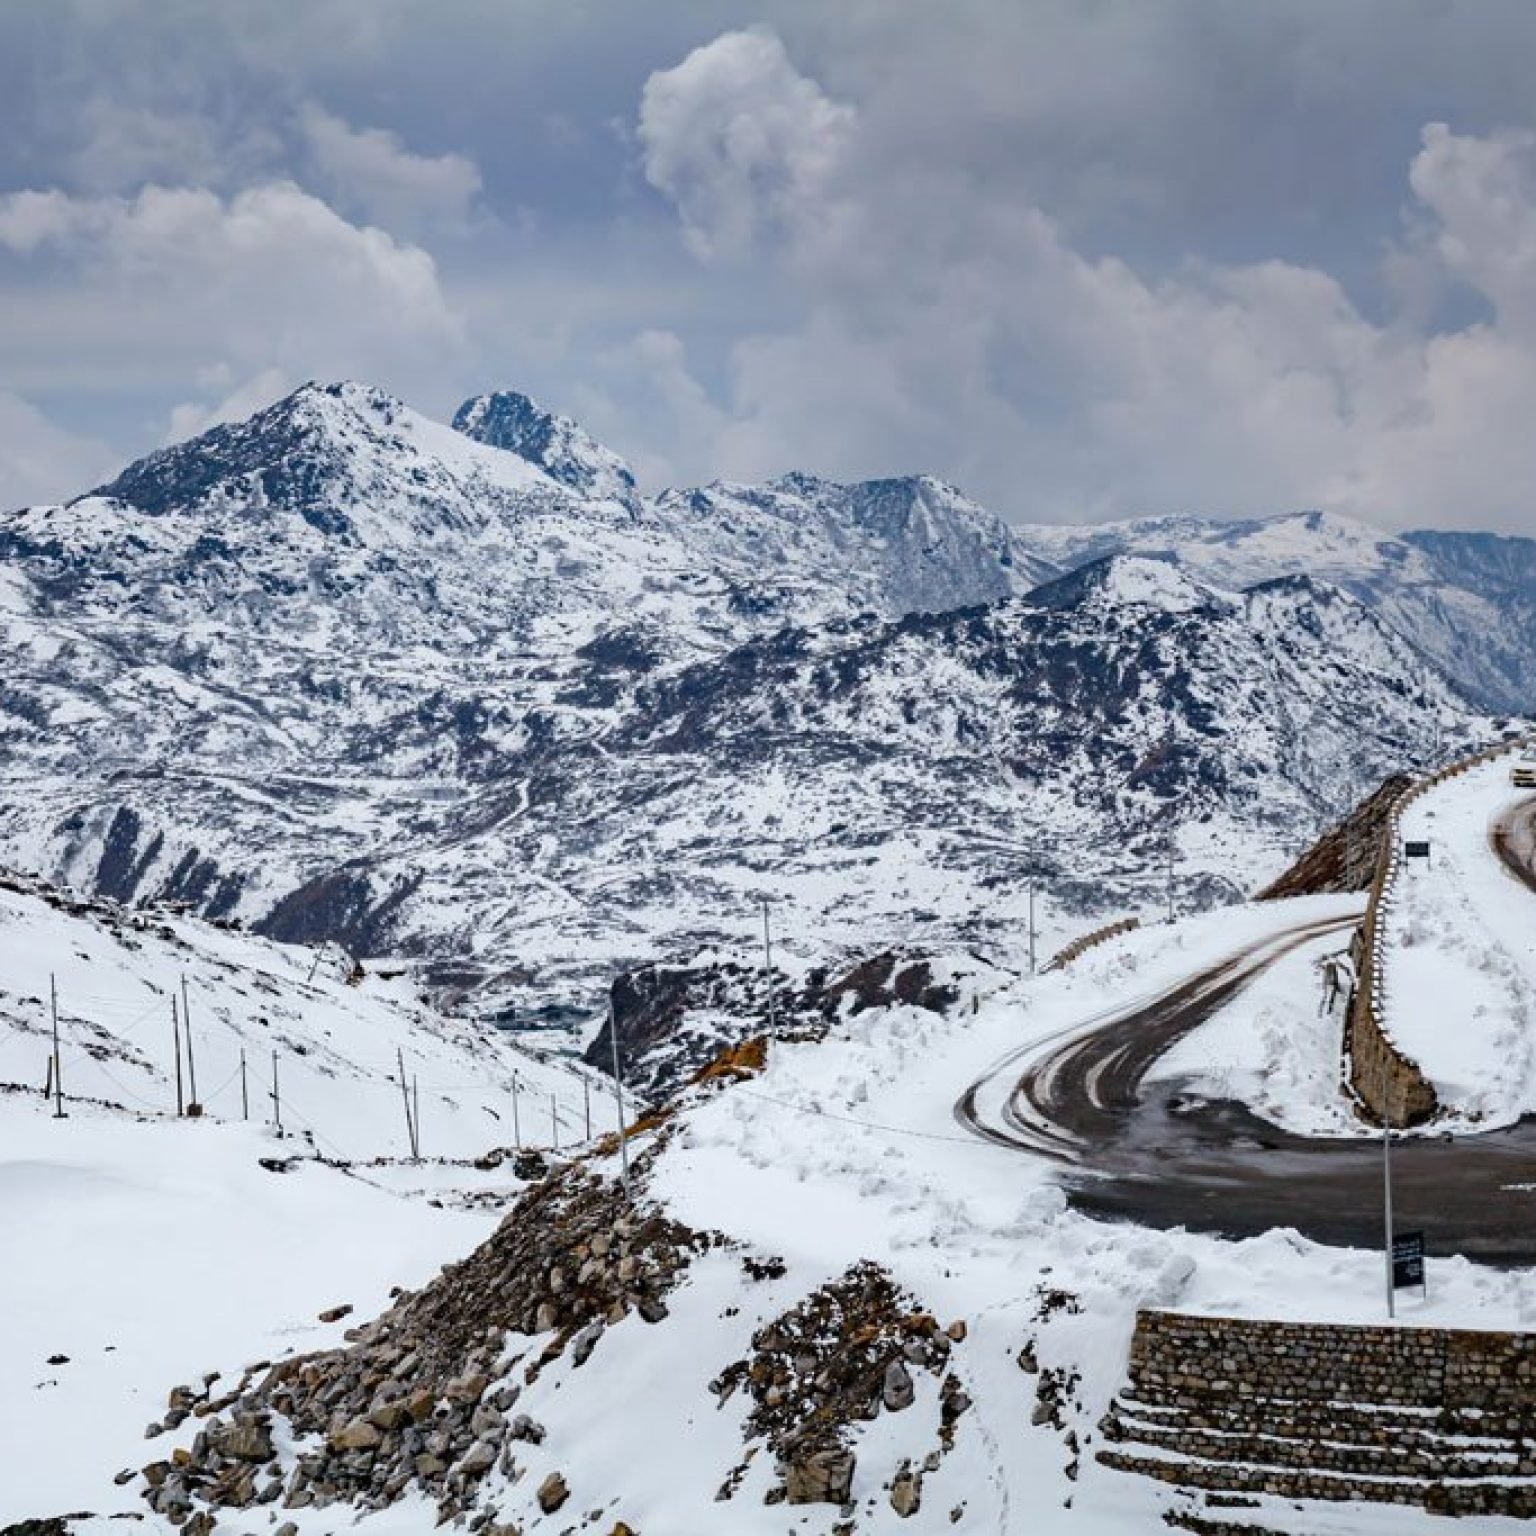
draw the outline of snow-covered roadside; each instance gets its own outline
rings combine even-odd
[[[694,1110],[658,1168],[657,1187],[672,1211],[695,1225],[718,1227],[784,1257],[800,1294],[863,1257],[881,1262],[940,1316],[966,1318],[971,1333],[963,1354],[976,1413],[933,1485],[932,1510],[889,1529],[948,1530],[948,1510],[963,1501],[963,1531],[1031,1530],[1093,1533],[1151,1529],[1168,1491],[1100,1469],[1092,1461],[1097,1420],[1121,1379],[1135,1310],[1149,1305],[1216,1314],[1349,1322],[1382,1320],[1378,1253],[1324,1248],[1284,1231],[1241,1242],[1098,1223],[1069,1211],[1045,1161],[973,1140],[949,1118],[954,1098],[999,1055],[1125,1003],[1127,990],[1151,990],[1302,915],[1357,910],[1355,898],[1319,898],[1236,911],[1162,930],[1141,930],[1097,951],[1070,974],[1021,981],[946,1019],[902,1008],[849,1020],[840,1035],[813,1050],[778,1050],[763,1077]],[[1430,1261],[1429,1299],[1403,1298],[1403,1322],[1518,1328],[1536,1326],[1536,1275],[1492,1271],[1455,1259]],[[1030,1423],[1034,1382],[1013,1363],[1023,1342],[1038,1329],[1040,1363],[1081,1372],[1081,1408],[1070,1423],[1084,1449],[1075,1482],[1061,1435]],[[1315,1511],[1303,1523],[1308,1532],[1437,1530],[1430,1516],[1376,1510]],[[1334,1089],[1336,1078],[1298,1076],[1280,1106],[1293,1117],[1324,1111],[1307,1089]],[[780,1530],[784,1522],[748,1503],[732,1509],[732,1531]],[[712,1529],[671,1508],[632,1506],[667,1529]],[[1254,1517],[1277,1529],[1293,1528],[1295,1513],[1279,1502]],[[1078,1309],[1050,1309],[1043,1297],[1055,1288],[1071,1293]],[[1254,1021],[1214,1025],[1230,1046]],[[1237,1071],[1256,1059],[1253,1046],[1228,1056]],[[1277,1005],[1257,994],[1231,1012]]]
[[[1136,1308],[1153,1304],[1215,1314],[1340,1321],[1381,1321],[1380,1254],[1324,1248],[1284,1231],[1242,1242],[1097,1223],[1070,1211],[1045,1160],[974,1139],[951,1119],[955,1098],[991,1064],[1023,1043],[1079,1028],[1299,922],[1357,911],[1356,898],[1312,898],[1228,911],[1119,937],[1060,974],[984,984],[946,1017],[903,1006],[845,1017],[823,1042],[773,1046],[761,1077],[700,1094],[666,1131],[649,1190],[673,1217],[784,1259],[784,1273],[752,1281],[731,1249],[704,1255],[668,1300],[672,1316],[656,1327],[632,1317],[604,1332],[586,1365],[564,1354],[524,1390],[518,1405],[549,1431],[542,1445],[518,1445],[521,1481],[505,1490],[505,1515],[531,1536],[565,1530],[582,1520],[604,1532],[621,1518],[639,1532],[824,1533],[836,1517],[826,1506],[766,1505],[770,1457],[757,1456],[728,1504],[715,1495],[742,1453],[743,1393],[718,1405],[707,1384],[750,1350],[755,1332],[859,1260],[875,1260],[942,1322],[967,1324],[951,1361],[972,1404],[958,1421],[954,1448],[924,1480],[921,1509],[898,1519],[884,1485],[898,1459],[924,1450],[919,1426],[934,1424],[933,1382],[921,1379],[914,1413],[881,1416],[857,1431],[854,1492],[860,1531],[1077,1533],[1098,1536],[1153,1529],[1177,1496],[1163,1486],[1099,1468],[1097,1422],[1123,1377]],[[1459,1260],[1431,1260],[1427,1302],[1405,1293],[1398,1309],[1404,1323],[1536,1327],[1536,1275],[1485,1270]],[[1329,1536],[1443,1532],[1435,1517],[1395,1508],[1305,1506],[1267,1499],[1241,1516],[1271,1529]],[[1077,1375],[1061,1429],[1032,1422],[1039,1378],[1016,1363],[1027,1342],[1040,1369]],[[270,1344],[233,1348],[221,1337],[212,1354],[174,1370],[145,1361],[155,1391],[199,1369],[237,1368]],[[415,1536],[434,1519],[429,1504],[411,1498],[358,1524],[373,1536]],[[261,1173],[296,1225],[335,1219],[329,1208],[308,1208],[309,1196],[330,1186]],[[320,1343],[309,1299],[262,1326],[284,1342]],[[114,1505],[80,1481],[72,1498],[30,1503],[29,1514],[73,1507],[143,1509],[128,1489]],[[1207,1028],[1238,1037],[1268,1000],[1256,990]],[[571,1504],[541,1516],[531,1492],[555,1470],[570,1484]],[[307,1536],[333,1532],[352,1511],[281,1510]],[[383,1276],[372,1292],[327,1283],[317,1303],[382,1297]],[[169,1126],[153,1134],[246,1136],[240,1128]],[[313,1258],[341,1266],[353,1262],[341,1236]],[[73,1447],[61,1437],[39,1451],[68,1469]],[[1479,1520],[1477,1532],[1514,1531],[1513,1521]],[[1228,1040],[1233,1063],[1259,1059]],[[1287,1112],[1303,1110],[1301,1076]],[[153,1515],[141,1529],[170,1533]],[[338,1177],[306,1168],[303,1180]],[[536,1356],[546,1339],[519,1344]]]
[[[1384,1015],[1394,1040],[1432,1082],[1450,1121],[1486,1127],[1508,1123],[1536,1109],[1536,899],[1501,866],[1489,843],[1489,824],[1518,793],[1509,786],[1509,757],[1492,760],[1435,787],[1409,804],[1401,820],[1402,840],[1429,842],[1430,857],[1402,860],[1391,903],[1382,916],[1385,964]]]
[[[292,1149],[262,1128],[180,1120],[147,1122],[77,1105],[63,1122],[14,1094],[0,1098],[0,1220],[7,1235],[0,1287],[0,1419],[6,1427],[0,1493],[0,1523],[73,1509],[143,1511],[137,1491],[112,1485],[116,1472],[141,1465],[157,1451],[144,1429],[164,1413],[168,1388],[284,1353],[340,1344],[344,1328],[386,1306],[392,1286],[415,1287],[490,1233],[496,1213],[465,1213],[399,1197],[360,1178],[305,1160],[283,1174],[260,1166]],[[356,1310],[345,1322],[319,1323],[318,1312],[348,1303]]]
[[[1157,1060],[1147,1074],[1147,1081],[1184,1079],[1193,1093],[1213,1099],[1235,1099],[1278,1126],[1305,1136],[1357,1136],[1375,1133],[1353,1113],[1341,1090],[1343,1024],[1337,1007],[1326,1006],[1325,960],[1347,953],[1349,932],[1323,937],[1289,954],[1255,977],[1236,1002]],[[1340,909],[1364,914],[1364,895],[1340,899]]]

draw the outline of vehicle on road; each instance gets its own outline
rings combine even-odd
[[[1521,755],[1512,766],[1510,774],[1510,782],[1514,787],[1536,789],[1536,752],[1528,752]]]

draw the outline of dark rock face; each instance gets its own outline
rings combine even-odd
[[[378,896],[367,872],[343,869],[311,880],[281,900],[255,928],[263,936],[290,943],[339,942],[353,953],[364,958],[391,951],[394,939],[393,919],[415,887],[406,881]]]
[[[1340,824],[1330,830],[1287,872],[1257,894],[1257,900],[1272,900],[1295,896],[1368,890],[1377,870],[1383,839],[1389,826],[1391,810],[1415,781],[1407,775],[1393,775]]]
[[[696,1077],[719,1053],[752,1038],[809,1040],[822,1037],[839,1014],[903,1004],[943,1013],[959,998],[955,988],[935,982],[931,960],[888,950],[829,979],[825,968],[813,969],[800,984],[775,971],[771,1030],[767,980],[761,970],[724,961],[700,966],[653,965],[619,975],[610,988],[611,1011],[582,1059],[602,1072],[612,1073],[610,1018],[617,1020],[622,1067],[627,1087],[644,1102],[661,1103]]]
[[[479,442],[509,451],[538,466],[555,479],[583,494],[612,497],[637,510],[640,501],[633,473],[620,457],[594,440],[573,420],[545,410],[520,392],[504,391],[468,399],[456,412],[452,422],[454,429]]]

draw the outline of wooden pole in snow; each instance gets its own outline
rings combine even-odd
[[[182,1000],[182,1023],[185,1036],[188,1074],[189,1107],[199,1106],[195,1070],[195,1062],[186,979],[184,973],[181,978]]]
[[[50,1002],[52,1022],[53,1050],[53,1084],[55,1103],[54,1119],[65,1118],[62,1094],[62,1065],[60,1051],[56,984],[54,975],[50,974]]]
[[[623,1085],[614,1001],[610,990],[609,1011],[609,1024],[618,1121],[618,1132],[621,1155],[622,1182],[626,1200],[632,1202],[632,1189],[628,1153],[623,1094]]]
[[[181,1038],[177,1000],[173,993],[172,1001],[173,1045],[175,1059],[176,1111],[178,1118],[185,1113],[182,1065]]]
[[[408,1142],[412,1158],[416,1158],[416,1137],[412,1114],[410,1094],[403,1066],[403,1050],[397,1046],[397,1065],[403,1101]]]
[[[766,992],[766,1009],[768,1030],[770,1037],[776,1037],[776,1027],[770,925],[770,902],[765,896],[762,900],[764,959],[764,981]]]
[[[274,1048],[272,1052],[272,1095],[275,1125],[278,1136],[282,1137],[283,1131],[281,1117],[278,1063],[278,1051]]]
[[[584,1100],[584,1140],[590,1141],[592,1132],[591,1115],[590,1082],[584,1074],[582,1079]]]
[[[244,1120],[249,1121],[249,1108],[246,1052],[242,1046],[240,1057],[240,1074],[242,1105],[242,1116]]]
[[[555,1092],[550,1093],[550,1103],[552,1134],[552,1150],[559,1151],[557,1106]]]
[[[522,1151],[519,1112],[519,1083],[518,1074],[514,1071],[512,1078],[512,1107],[514,1127],[514,1140],[517,1150]]]

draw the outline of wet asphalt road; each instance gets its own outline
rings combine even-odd
[[[957,1120],[993,1143],[1055,1158],[1073,1206],[1089,1214],[1167,1229],[1177,1226],[1236,1238],[1286,1226],[1324,1243],[1369,1248],[1383,1241],[1381,1138],[1311,1138],[1281,1131],[1235,1102],[1198,1099],[1177,1082],[1143,1083],[1147,1070],[1166,1050],[1239,996],[1258,974],[1295,949],[1336,930],[1342,940],[1350,922],[1297,925],[1092,1028],[1015,1053],[971,1086],[955,1105]],[[1393,1140],[1393,1193],[1396,1231],[1422,1230],[1431,1254],[1461,1253],[1480,1262],[1504,1265],[1536,1263],[1536,1117],[1476,1137],[1415,1136]],[[1522,807],[1536,849],[1535,799]],[[1535,854],[1525,870],[1536,891]]]

